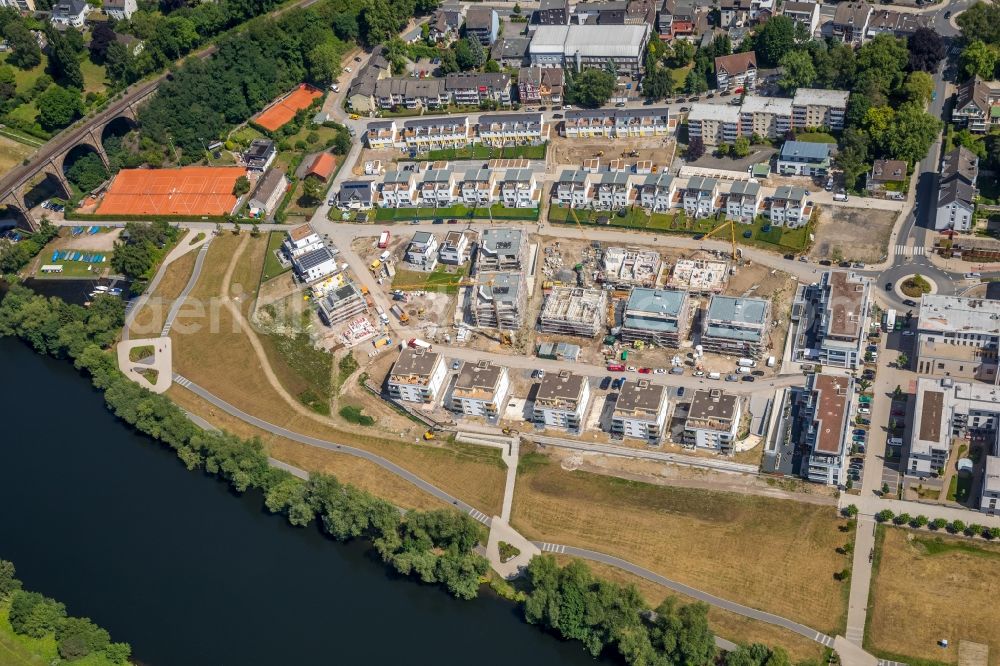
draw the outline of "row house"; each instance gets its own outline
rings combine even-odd
[[[716,57],[715,62],[717,85],[717,89],[723,91],[753,90],[756,86],[757,76],[757,64],[755,52],[751,51]]]
[[[543,67],[533,66],[520,68],[518,75],[518,85],[519,99],[522,105],[539,104],[561,105],[563,101],[563,92],[565,84],[565,73],[561,67]]]
[[[780,186],[776,190],[774,195],[770,199],[766,208],[765,213],[773,225],[794,228],[800,227],[807,223],[812,209],[808,206],[806,189],[800,187]]]
[[[478,126],[478,138],[483,144],[496,146],[519,145],[535,145],[548,141],[550,128],[541,113],[520,113],[518,114],[506,114],[484,115],[480,116]]]
[[[952,120],[955,124],[968,128],[970,132],[982,134],[1000,126],[1000,81],[983,81],[980,77],[976,76],[957,87],[956,103],[952,112]]]
[[[418,205],[419,197],[416,186],[416,179],[413,171],[391,171],[386,173],[380,186],[381,208],[403,208],[414,207]]]
[[[928,28],[930,24],[927,18],[918,14],[881,9],[873,12],[870,18],[866,38],[873,38],[880,34],[888,34],[898,38],[906,38],[912,35],[920,28]]]
[[[397,145],[399,131],[396,123],[393,119],[388,121],[375,121],[368,124],[365,136],[369,148],[376,150],[384,150],[392,148]]]
[[[444,80],[444,91],[447,98],[458,105],[478,105],[491,101],[506,106],[511,105],[511,88],[510,75],[506,73],[480,73],[460,72],[447,75]]]
[[[848,44],[861,44],[867,35],[873,9],[871,5],[863,0],[859,2],[842,2],[837,5],[832,23],[832,32],[835,37]]]
[[[694,0],[664,0],[657,14],[656,28],[661,39],[670,40],[683,35],[690,35],[694,33],[697,17],[697,8]]]
[[[375,81],[374,96],[379,109],[390,109],[398,107],[404,107],[408,109],[437,108],[448,105],[450,97],[446,91],[444,80],[429,78],[423,79],[408,77],[391,77]]]
[[[473,207],[488,207],[495,201],[496,187],[496,172],[486,169],[473,169],[466,172],[461,183],[461,200],[465,205]]]
[[[727,196],[725,209],[727,219],[748,223],[752,222],[760,205],[761,197],[761,188],[759,183],[753,179],[749,181],[737,181],[733,183]]]
[[[566,112],[566,117],[563,126],[563,134],[569,138],[599,138],[652,137],[669,135],[672,129],[669,107],[660,108],[571,110]]]
[[[541,192],[536,177],[533,171],[529,169],[508,169],[500,183],[500,200],[504,207],[511,208],[536,208],[540,206]]]
[[[697,218],[703,218],[714,214],[719,208],[717,203],[719,192],[719,184],[716,179],[696,176],[689,179],[688,183],[682,192],[683,207],[686,215]]]
[[[647,210],[656,211],[665,211],[675,206],[676,192],[676,185],[674,177],[668,173],[664,172],[659,174],[649,174],[639,188],[639,195],[641,206]]]
[[[470,141],[470,125],[467,117],[450,117],[410,119],[403,124],[402,138],[408,150],[415,151],[424,151],[447,148],[461,148],[467,146]]]
[[[583,170],[565,170],[556,182],[555,191],[556,200],[561,204],[573,208],[586,206],[591,202],[592,194],[592,174]]]
[[[629,174],[619,171],[610,171],[599,174],[595,189],[594,206],[605,209],[617,209],[625,207],[631,203],[632,195],[632,187]]]
[[[799,88],[794,95],[792,102],[792,125],[794,129],[828,128],[834,131],[839,131],[843,129],[848,100],[850,92],[840,90]]]
[[[701,138],[705,145],[709,146],[734,142],[741,132],[741,116],[739,108],[728,104],[693,103],[688,118],[689,138]]]
[[[425,172],[424,177],[419,186],[420,201],[422,206],[429,207],[446,207],[456,203],[459,197],[459,193],[454,173],[448,169],[431,169]]]

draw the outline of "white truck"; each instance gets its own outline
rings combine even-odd
[[[757,365],[757,361],[749,358],[740,358],[737,363],[739,367],[750,368],[755,368]]]
[[[383,324],[388,324],[389,320],[388,316],[384,310],[381,305],[376,305],[376,312]]]

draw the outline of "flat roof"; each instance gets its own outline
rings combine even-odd
[[[928,390],[923,393],[922,407],[919,422],[919,439],[927,441],[940,441],[943,409],[944,403],[944,393],[939,390]]]
[[[831,151],[831,144],[814,142],[810,142],[789,140],[784,142],[781,149],[779,159],[800,158],[816,160],[823,160],[829,158]]]
[[[495,392],[502,376],[506,370],[505,367],[495,364],[488,360],[480,360],[475,362],[468,362],[463,363],[454,387],[454,390]]]
[[[726,431],[730,429],[729,425],[721,425],[731,423],[735,417],[739,400],[738,396],[728,393],[721,389],[699,389],[694,392],[688,412],[688,419],[694,419],[700,421],[708,421],[708,424],[699,424],[698,427]],[[713,427],[713,422],[717,423],[717,427]]]
[[[954,333],[958,334],[975,333],[991,336],[1000,335],[1000,301],[986,299],[931,294],[922,296],[917,325],[919,332]]]
[[[839,108],[846,108],[850,91],[826,89],[798,88],[793,98],[793,104],[796,106],[825,106]]]
[[[768,317],[769,301],[764,299],[723,296],[715,294],[711,297],[707,313],[707,319],[747,324],[753,324],[766,327]]]
[[[568,57],[578,54],[585,57],[641,57],[641,48],[647,37],[651,27],[647,24],[640,25],[580,25],[538,26],[529,48],[530,53],[549,53],[557,51]]]
[[[842,376],[823,374],[815,374],[812,378],[812,389],[816,394],[816,405],[814,419],[817,423],[814,451],[832,455],[840,453],[846,425],[849,389],[851,380]]]
[[[828,305],[831,311],[828,326],[828,332],[833,335],[854,338],[862,336],[862,324],[864,319],[865,297],[869,281],[856,273],[843,271],[828,271],[828,282],[830,289]]]
[[[700,102],[696,102],[691,105],[688,115],[688,121],[699,121],[708,120],[721,122],[738,123],[740,118],[740,108],[729,104],[712,104]]]
[[[665,399],[665,387],[651,382],[647,379],[631,379],[625,381],[620,390],[615,406],[615,411],[619,410],[632,412],[638,411],[657,412]]]
[[[440,354],[423,348],[414,348],[406,347],[401,352],[392,368],[391,375],[402,375],[424,377],[429,377],[440,359]]]
[[[768,113],[789,116],[792,114],[793,101],[791,98],[767,97],[756,95],[748,95],[743,101],[739,109],[743,113]]]
[[[666,317],[675,318],[680,315],[688,297],[687,292],[681,290],[663,289],[656,289],[637,287],[631,290],[626,306],[626,312],[644,313]]]
[[[578,375],[567,370],[563,370],[556,373],[547,373],[540,382],[536,396],[536,400],[567,400],[578,401],[588,380],[585,375]]]

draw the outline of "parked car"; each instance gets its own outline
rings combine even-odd
[[[452,362],[451,366],[452,370],[457,370],[459,369],[461,365],[461,361],[457,359]]]
[[[694,376],[699,377],[703,377],[705,374],[706,373],[702,370],[697,370],[694,372]]]
[[[756,378],[755,377],[750,375],[745,375],[747,376],[743,376],[742,381],[747,382],[754,382]]]
[[[730,382],[735,382],[739,381],[739,376],[735,374],[730,374],[726,376],[725,381]]]
[[[685,393],[685,388],[683,387],[678,387],[677,390],[677,397],[683,397]]]
[[[564,114],[558,113],[553,114],[553,116],[554,119],[562,119],[564,118]]]
[[[754,376],[761,377],[765,376],[765,372],[762,370],[755,370],[750,373]]]
[[[869,408],[865,407],[859,407],[857,410],[859,414],[867,415],[871,415],[871,411]]]
[[[654,371],[655,374],[664,374],[668,371],[664,368],[656,368]]]
[[[644,374],[650,374],[652,373],[652,369],[647,367],[642,367],[638,369],[638,372]]]
[[[679,375],[683,375],[684,371],[682,367],[674,367],[670,370],[670,374]]]
[[[637,370],[638,369],[634,366],[627,366],[626,370],[630,372],[636,372]]]
[[[795,259],[795,255],[793,254],[785,254],[783,258],[786,260],[793,260]]]
[[[609,376],[605,376],[600,385],[600,390],[607,390],[611,385],[613,379]]]
[[[859,435],[863,436],[866,435],[867,431],[862,429],[856,429],[852,431],[854,435]]]
[[[906,299],[901,302],[908,307],[917,307],[918,303],[915,301],[911,299]]]
[[[914,335],[914,332],[911,330],[906,330],[902,331],[902,336],[906,336],[908,337]]]

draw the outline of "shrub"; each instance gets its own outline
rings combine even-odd
[[[374,424],[375,420],[371,417],[362,413],[362,409],[354,406],[344,406],[338,412],[340,416],[349,422],[357,425],[370,426]]]

